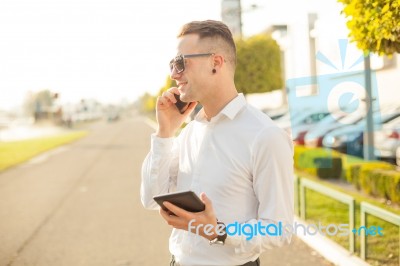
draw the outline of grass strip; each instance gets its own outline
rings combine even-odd
[[[0,142],[0,172],[8,168],[12,167],[28,160],[37,155],[41,153],[65,144],[70,143],[87,135],[87,131],[77,131],[48,137],[38,138],[18,141],[6,142]]]

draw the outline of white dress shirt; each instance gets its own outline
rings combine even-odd
[[[254,224],[258,222],[292,224],[293,220],[293,152],[292,141],[285,131],[277,127],[269,117],[246,103],[244,95],[240,94],[226,105],[221,112],[209,121],[205,117],[203,110],[185,127],[177,138],[160,138],[152,134],[151,149],[142,166],[141,202],[148,209],[158,209],[158,205],[153,201],[153,196],[170,192],[191,190],[198,194],[205,192],[212,202],[217,219],[226,224],[238,222]],[[258,258],[263,251],[290,242],[290,236],[264,236],[258,235],[248,241],[244,235],[228,236],[224,245],[210,245],[208,240],[193,233],[173,228],[169,243],[170,251],[180,265],[240,265]]]

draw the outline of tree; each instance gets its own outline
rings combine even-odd
[[[47,116],[50,111],[55,99],[56,99],[55,94],[51,92],[52,91],[46,89],[35,93],[29,93],[24,103],[24,109],[26,113],[32,115],[36,118],[45,118],[42,116]],[[58,93],[57,96],[58,98]]]
[[[267,92],[279,89],[281,89],[283,85],[282,74],[281,75],[280,50],[278,44],[269,35],[262,34],[253,36],[248,39],[236,40],[237,52],[237,64],[235,78],[235,82],[237,89],[245,94],[250,93],[254,93]]]
[[[370,58],[369,54],[372,52],[381,55],[390,55],[400,52],[400,0],[337,0],[345,5],[342,13],[349,18],[347,25],[350,31],[349,36],[351,40],[356,42],[358,47],[364,51],[365,55],[365,71],[366,97],[367,117],[366,130],[364,136],[364,159],[370,160],[374,159],[373,115],[371,110],[372,105],[371,78]],[[365,257],[365,254],[361,256]]]
[[[365,52],[372,52],[381,55],[385,54],[390,55],[400,52],[400,1],[396,0],[337,0],[345,5],[342,13],[349,18],[347,25],[350,31],[350,36],[351,40],[356,42],[358,47]]]
[[[139,111],[140,111],[144,113],[150,113],[155,111],[155,109],[156,97],[148,93],[145,93],[140,97],[138,105]]]

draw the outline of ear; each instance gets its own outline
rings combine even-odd
[[[220,70],[225,63],[225,60],[223,56],[219,54],[217,54],[213,56],[213,69]]]

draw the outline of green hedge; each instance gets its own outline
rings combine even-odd
[[[295,146],[294,163],[296,169],[305,172],[323,179],[330,178],[336,179],[341,178],[354,185],[359,190],[371,195],[387,199],[400,204],[400,172],[395,170],[395,166],[385,162],[379,161],[365,161],[356,157],[343,154],[323,148],[313,148],[301,146]]]
[[[349,165],[346,171],[347,175],[346,174],[346,179],[349,183],[353,183],[357,189],[361,189],[370,194],[370,185],[372,185],[372,172],[376,170],[392,170],[396,167],[387,163],[379,161],[363,161],[355,164]]]
[[[342,177],[342,160],[340,154],[334,151],[328,149],[318,148],[312,148],[301,146],[296,146],[295,149],[294,161],[295,163],[295,168],[301,170],[310,174],[324,179],[329,178],[334,178],[336,179]]]
[[[400,171],[390,170],[372,169],[374,170],[367,171],[362,175],[361,188],[366,192],[372,195],[382,197],[398,203],[400,202]]]

